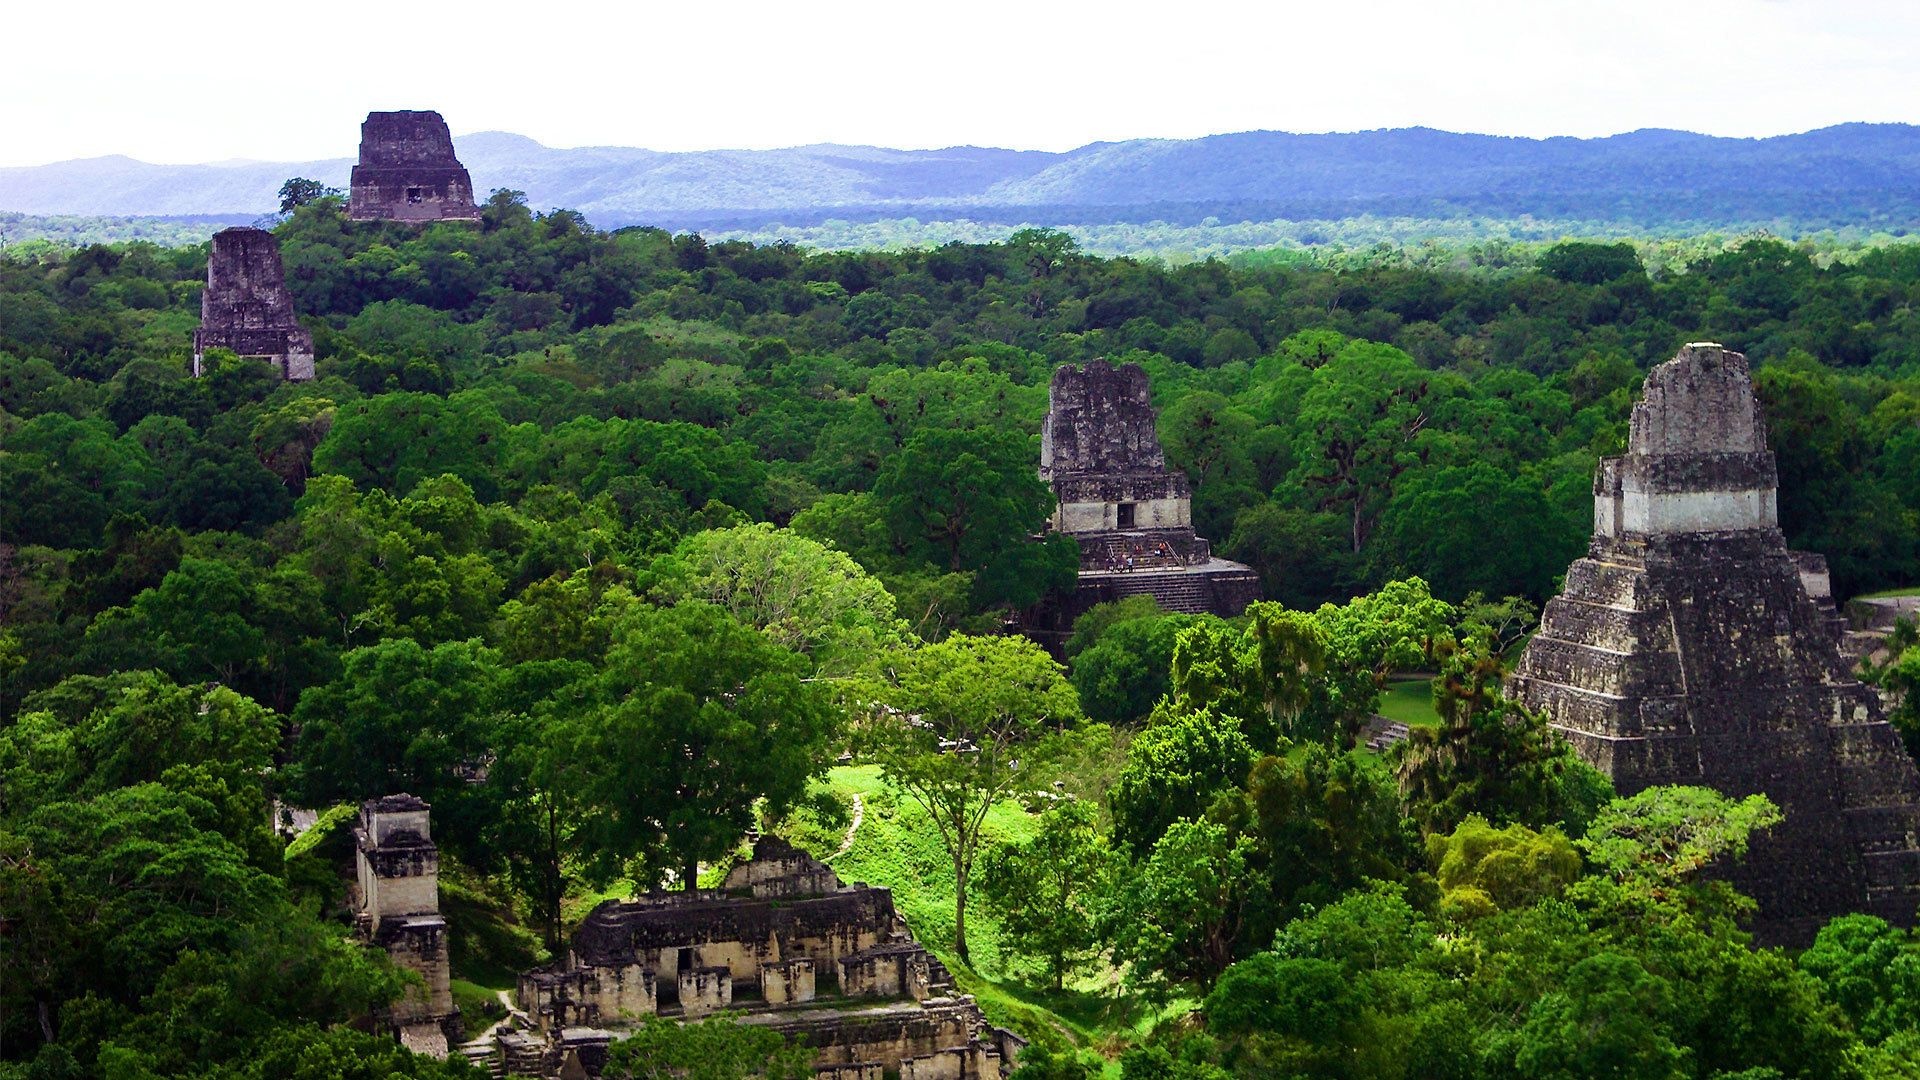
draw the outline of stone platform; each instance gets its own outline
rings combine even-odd
[[[447,124],[438,112],[428,111],[371,112],[363,124],[358,163],[353,168],[350,181],[349,216],[354,221],[386,220],[413,223],[440,221],[480,221],[469,172],[457,158]]]
[[[298,323],[276,236],[268,231],[249,227],[223,229],[212,238],[200,323],[193,336],[193,372],[196,378],[203,375],[205,352],[221,347],[244,357],[268,361],[287,381],[305,381],[315,377],[315,350],[312,334]]]
[[[1644,400],[1634,408],[1628,454],[1602,462],[1595,482],[1596,530],[1587,556],[1575,562],[1510,678],[1509,695],[1538,711],[1626,795],[1660,784],[1702,784],[1733,797],[1763,792],[1785,811],[1785,822],[1755,841],[1745,861],[1716,869],[1761,905],[1755,935],[1768,943],[1805,944],[1826,919],[1859,910],[1912,926],[1920,899],[1920,773],[1882,714],[1877,695],[1854,676],[1830,607],[1815,599],[1825,566],[1788,548],[1774,518],[1777,481],[1743,356],[1700,343],[1650,374]]]
[[[1157,412],[1152,405],[1144,368],[1095,360],[1082,367],[1065,365],[1056,370],[1050,386],[1050,405],[1043,429],[1040,476],[1053,487],[1058,505],[1048,528],[1073,538],[1081,549],[1078,585],[1072,597],[1054,597],[1018,616],[1019,629],[1057,652],[1079,615],[1099,603],[1137,595],[1152,596],[1165,611],[1236,616],[1261,595],[1258,574],[1246,565],[1214,557],[1209,542],[1191,527],[1191,489],[1185,474],[1167,466],[1156,428]]]

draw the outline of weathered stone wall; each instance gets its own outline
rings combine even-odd
[[[544,1029],[557,1030],[569,1027],[630,1023],[659,1012],[655,973],[637,964],[620,967],[583,967],[570,970],[530,972],[519,977],[517,995],[522,1009]]]
[[[814,1049],[816,1069],[871,1065],[902,1075],[910,1060],[939,1056],[956,1048],[978,1049],[979,1053],[958,1058],[962,1066],[961,1080],[999,1080],[1003,1058],[1000,1041],[971,997],[933,999],[888,1008],[832,1014],[806,1013],[790,1016],[776,1013],[748,1018],[749,1022],[774,1028],[791,1041]]]
[[[822,1076],[866,1080],[919,1067],[927,1077],[958,1065],[957,1080],[996,1080],[1024,1042],[1009,1032],[991,1027],[972,998],[951,998],[952,975],[906,933],[887,891],[862,885],[848,888],[823,864],[775,837],[758,840],[753,859],[732,869],[727,880],[733,891],[663,892],[602,905],[587,916],[564,963],[520,977],[519,1005],[536,1023],[541,1036],[509,1035],[496,1041],[498,1067],[511,1075],[565,1076],[573,1061],[585,1075],[597,1075],[606,1041],[618,1035],[591,1025],[630,1026],[637,1018],[657,1012],[689,1018],[746,1005],[742,1022],[768,1026],[813,1049]],[[823,968],[841,995],[873,1000],[818,1003],[818,984]],[[565,1041],[591,1035],[598,1049],[568,1052]],[[821,891],[810,895],[796,891],[810,884]]]
[[[405,794],[365,802],[356,831],[356,868],[364,916],[372,934],[378,937],[386,920],[438,913],[437,850],[430,837],[429,810],[425,801]]]
[[[1116,366],[1098,358],[1081,367],[1066,364],[1056,370],[1050,384],[1049,411],[1043,427],[1041,475],[1049,478],[1056,474],[1150,472],[1164,471],[1165,462],[1155,426],[1157,412],[1152,405],[1146,370],[1134,364]]]
[[[417,797],[401,794],[363,802],[355,832],[357,895],[356,923],[367,943],[386,952],[395,965],[420,976],[386,1012],[382,1021],[417,1051],[446,1057],[451,1041],[460,1037],[460,1026],[450,989],[450,953],[445,920],[438,912],[437,851],[430,838],[429,806]]]
[[[1875,694],[1855,680],[1840,650],[1835,618],[1808,591],[1822,582],[1825,563],[1789,552],[1773,520],[1774,468],[1742,356],[1695,344],[1649,375],[1649,398],[1634,409],[1629,455],[1603,463],[1596,484],[1596,534],[1587,557],[1574,563],[1515,670],[1509,693],[1538,710],[1626,795],[1656,784],[1702,784],[1736,797],[1763,792],[1784,809],[1786,821],[1754,844],[1747,860],[1720,871],[1760,903],[1759,935],[1766,941],[1803,942],[1829,917],[1864,910],[1911,926],[1920,894],[1920,774],[1881,715]],[[1637,514],[1624,498],[1635,479],[1666,499],[1666,509]]]
[[[1695,457],[1705,454],[1763,454],[1768,452],[1763,416],[1752,388],[1746,357],[1709,341],[1686,344],[1673,359],[1650,372],[1631,414],[1628,457],[1676,456]]]
[[[723,967],[696,967],[680,970],[677,977],[679,1003],[685,1016],[691,1018],[726,1009],[731,1005],[733,998],[733,977],[731,971]]]
[[[1083,366],[1061,365],[1052,378],[1039,473],[1053,487],[1057,503],[1049,528],[1074,538],[1080,548],[1081,581],[1073,598],[1051,597],[1019,616],[1022,631],[1056,651],[1076,617],[1097,603],[1127,595],[1151,595],[1164,610],[1235,616],[1260,595],[1258,576],[1247,566],[1214,557],[1208,542],[1193,532],[1188,477],[1166,466],[1144,368],[1095,360]]]
[[[1121,504],[1133,505],[1133,522],[1125,528],[1142,530],[1190,527],[1190,499],[1138,500],[1125,496],[1109,501],[1061,502],[1054,519],[1058,531],[1073,534],[1117,531],[1122,528],[1119,519]]]
[[[843,885],[833,871],[807,854],[775,836],[765,836],[756,844],[755,857],[732,867],[722,886],[723,891],[746,891],[756,898],[769,899],[823,895],[841,890]]]
[[[1151,403],[1146,372],[1137,365],[1116,366],[1096,359],[1079,368],[1068,364],[1056,369],[1050,388],[1049,411],[1044,423],[1040,475],[1053,485],[1059,505],[1051,525],[1058,532],[1077,534],[1133,528],[1177,528],[1190,526],[1190,489],[1185,474],[1167,468],[1155,426],[1157,414]],[[1122,504],[1132,508],[1133,524],[1120,522]]]
[[[760,985],[763,998],[769,1005],[797,1004],[815,1000],[817,979],[815,962],[808,958],[800,957],[787,960],[766,963],[761,966]]]
[[[1690,343],[1673,360],[1651,372],[1630,419],[1629,454],[1604,462],[1596,478],[1596,534],[1613,537],[1769,529],[1777,525],[1776,472],[1773,458],[1766,448],[1764,422],[1752,390],[1745,357],[1713,343]]]
[[[672,986],[682,967],[724,967],[739,984],[757,986],[763,964],[800,957],[812,959],[821,971],[835,972],[838,959],[880,944],[901,930],[888,890],[868,888],[817,895],[761,899],[722,892],[666,893],[631,901],[610,901],[591,912],[574,940],[573,963],[578,966],[624,966],[636,963],[655,972],[664,985]]]
[[[350,184],[349,215],[352,220],[391,220],[407,222],[450,220],[479,220],[469,173],[456,158],[448,126],[437,112],[426,111],[371,112],[363,124],[359,163],[353,168]]]
[[[1001,1073],[998,1056],[985,1046],[977,1045],[945,1048],[931,1054],[903,1060],[900,1067],[900,1080],[970,1080],[977,1077],[999,1077]]]
[[[917,943],[908,942],[875,947],[840,959],[838,963],[840,994],[850,997],[887,997],[912,996],[920,1000],[928,996],[931,979],[929,954]]]
[[[438,1019],[455,1011],[450,989],[450,959],[445,920],[437,914],[389,921],[377,940],[397,966],[420,975],[423,985],[409,985],[392,1008],[393,1019],[400,1022]]]
[[[287,380],[308,380],[314,378],[314,348],[311,333],[299,325],[286,283],[277,240],[271,232],[253,228],[229,228],[214,235],[209,256],[207,284],[202,296],[201,322],[193,338],[193,370],[196,378],[203,374],[204,355],[209,349],[226,348],[241,356],[268,360]]]

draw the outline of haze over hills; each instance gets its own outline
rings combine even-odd
[[[1654,128],[1598,139],[1496,137],[1413,128],[1338,134],[1239,133],[1188,140],[1143,139],[1089,145],[1063,153],[966,147],[919,151],[825,144],[776,150],[669,153],[622,147],[549,148],[523,136],[489,131],[455,139],[478,191],[518,188],[536,208],[573,207],[604,228],[647,223],[677,229],[721,229],[918,217],[1086,225],[1110,222],[1351,218],[1359,215],[1433,217],[1484,216],[1616,221],[1656,231],[1790,221],[1808,228],[1863,227],[1904,233],[1920,214],[1920,126],[1847,124],[1796,135],[1736,140]],[[352,162],[346,159],[157,166],[120,156],[0,169],[0,209],[27,213],[124,216],[257,215],[275,210],[280,183],[303,175],[344,188]]]

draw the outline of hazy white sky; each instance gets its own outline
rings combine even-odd
[[[1850,120],[1920,122],[1920,2],[1908,0],[1326,0],[1315,2],[973,0],[963,3],[891,0],[470,3],[393,0],[306,5],[253,1],[7,0],[0,18],[0,165],[120,153],[163,163],[249,158],[289,161],[351,155],[368,109],[438,108],[456,133],[506,129],[554,146],[627,145],[666,150],[775,147],[827,141],[917,148],[969,144],[1062,150],[1093,141],[1251,130],[1338,131],[1417,125],[1496,134],[1597,136],[1651,126],[1742,136],[1788,133]]]

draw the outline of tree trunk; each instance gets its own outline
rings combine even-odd
[[[965,911],[966,903],[967,869],[957,844],[953,857],[956,880],[955,936],[954,948],[961,962],[970,964],[970,960],[965,931]]]
[[[557,954],[561,943],[561,910],[564,898],[564,885],[556,808],[549,802],[547,816],[547,851],[543,871],[546,879],[543,890],[545,906],[544,919],[548,948]]]
[[[690,857],[684,869],[685,879],[684,888],[689,891],[697,889],[697,880],[699,863],[697,858]]]

